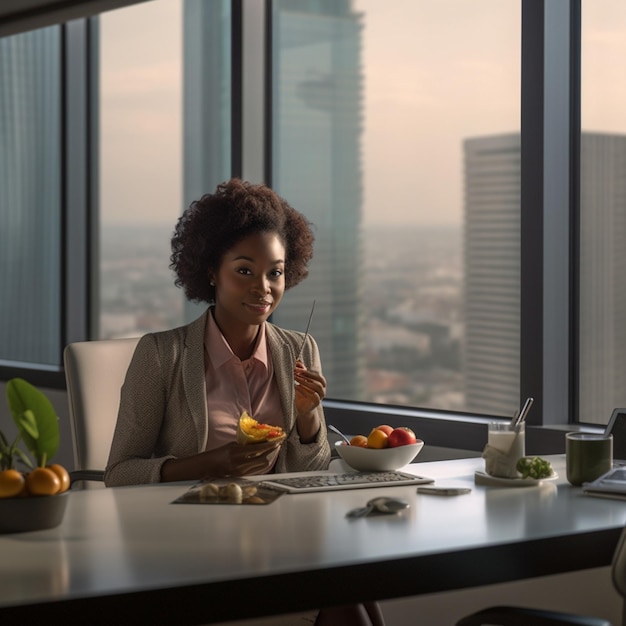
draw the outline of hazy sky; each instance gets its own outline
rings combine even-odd
[[[379,221],[382,207],[386,221],[453,224],[462,220],[462,144],[463,138],[519,131],[520,61],[520,2],[516,0],[354,0],[355,9],[363,14],[364,131],[363,144],[365,194],[364,214],[367,221]],[[181,57],[181,1],[161,0],[103,14],[101,21],[102,44],[101,107],[102,152],[101,161],[103,219],[107,221],[146,219],[174,221],[181,208],[181,112],[182,90]],[[619,133],[625,129],[626,82],[623,77],[626,54],[626,3],[622,0],[583,0],[583,87],[583,127]]]
[[[100,18],[101,38],[101,205],[104,221],[135,221],[139,218],[174,222],[181,210],[182,127],[181,122],[182,88],[181,55],[182,39],[181,2],[177,0],[159,0],[104,13]]]

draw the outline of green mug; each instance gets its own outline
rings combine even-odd
[[[612,435],[597,434],[576,432],[566,433],[566,470],[568,482],[575,486],[580,486],[584,483],[592,481],[611,470],[613,459],[613,439]]]

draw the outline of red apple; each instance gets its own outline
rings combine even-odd
[[[412,430],[406,427],[398,427],[393,430],[388,436],[388,443],[389,447],[396,447],[406,445],[415,444],[417,441],[415,434]]]

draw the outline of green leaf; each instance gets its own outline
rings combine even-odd
[[[18,457],[18,461],[19,459],[24,465],[30,469],[33,469],[33,464],[31,460],[21,449],[17,448],[15,448],[14,452],[14,456]]]
[[[39,439],[39,432],[35,416],[32,410],[28,409],[17,417],[18,427],[22,432],[26,432],[34,439]]]
[[[14,378],[7,382],[6,392],[9,407],[24,444],[40,466],[44,462],[50,462],[58,450],[59,442],[59,435],[58,418],[52,405],[45,395],[28,382],[20,378]]]

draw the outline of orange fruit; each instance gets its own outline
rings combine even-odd
[[[388,435],[394,430],[392,426],[385,424],[383,424],[376,427],[376,428],[383,431],[384,432]]]
[[[58,493],[62,493],[68,490],[70,486],[70,476],[68,472],[62,465],[58,464],[52,464],[46,467],[51,470],[56,474],[59,479],[61,485]]]
[[[9,469],[0,471],[0,498],[9,498],[17,496],[21,493],[25,485],[25,480],[22,473],[14,469]]]
[[[368,438],[363,435],[356,435],[350,439],[350,445],[352,446],[363,447],[367,447],[367,439]]]
[[[377,428],[374,428],[370,433],[367,438],[367,447],[369,448],[380,449],[388,447],[388,435],[384,431]]]
[[[35,495],[53,495],[59,492],[61,486],[61,482],[55,472],[50,469],[42,467],[37,467],[26,476],[26,485],[30,494]]]

